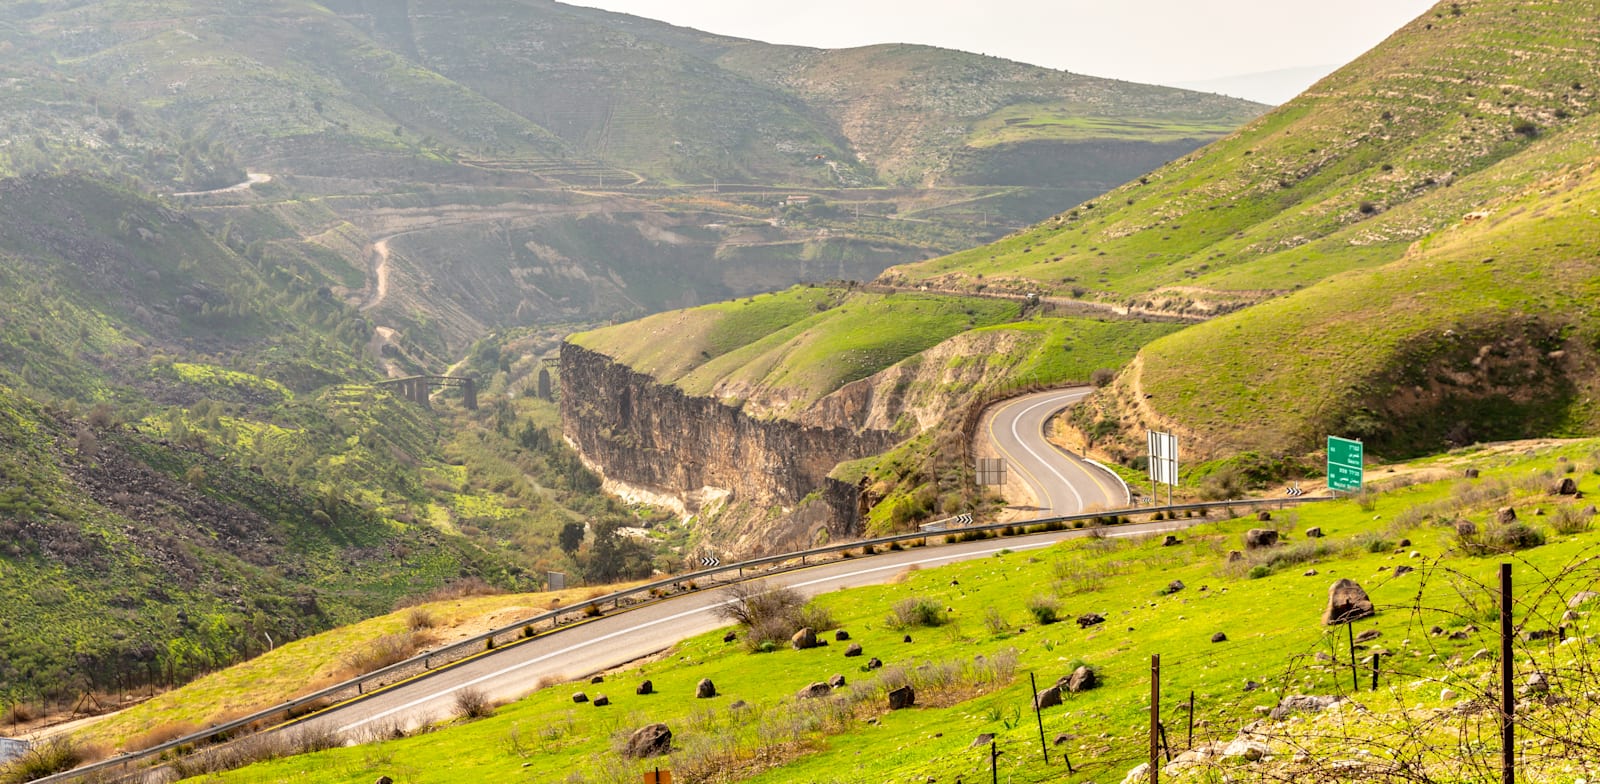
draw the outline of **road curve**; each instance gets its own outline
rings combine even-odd
[[[689,637],[729,625],[714,612],[727,598],[721,591],[713,590],[683,595],[570,626],[431,675],[407,682],[361,700],[331,709],[305,722],[318,729],[333,729],[356,741],[385,734],[397,728],[411,728],[454,715],[456,694],[470,687],[495,700],[513,700],[536,690],[542,680],[547,682],[578,679],[646,657]],[[1015,551],[1048,547],[1060,540],[1088,534],[1087,530],[1068,530],[1029,536],[918,548],[828,562],[763,578],[757,584],[792,587],[808,596],[847,587],[886,583],[912,565],[924,568],[990,556],[1004,548]],[[1183,528],[1182,522],[1123,525],[1108,534],[1114,536],[1148,535]]]
[[[1127,488],[1118,477],[1103,468],[1048,441],[1045,436],[1045,425],[1055,414],[1085,398],[1092,390],[1086,386],[1028,394],[993,406],[985,415],[980,427],[986,443],[979,445],[979,453],[1004,458],[1006,465],[1006,480],[1003,490],[1012,508],[1023,519],[1063,516],[1099,509],[1115,509],[1127,507],[1130,501]]]

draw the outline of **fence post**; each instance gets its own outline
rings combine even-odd
[[[1352,672],[1353,691],[1359,691],[1359,680],[1358,665],[1353,630],[1353,620],[1347,624],[1347,629],[1349,637],[1349,646],[1350,664]]]
[[[1160,654],[1153,654],[1151,660],[1149,753],[1149,779],[1152,784],[1159,784],[1160,755],[1160,722],[1159,718],[1160,704]]]
[[[1032,692],[1032,703],[1036,716],[1043,759],[1046,765],[1048,765],[1048,747],[1042,722],[1042,714],[1039,707],[1039,693],[1037,689],[1036,677],[1034,673],[1030,671],[1030,685]]]
[[[1380,673],[1380,656],[1382,655],[1375,651],[1372,656],[1371,689],[1374,691],[1378,690]]]
[[[1192,688],[1189,695],[1188,708],[1188,727],[1186,749],[1193,749],[1193,735],[1195,707],[1195,695]]]
[[[1501,778],[1502,784],[1515,784],[1514,710],[1512,643],[1514,633],[1512,615],[1512,564],[1503,562],[1500,567],[1501,683],[1502,774]]]

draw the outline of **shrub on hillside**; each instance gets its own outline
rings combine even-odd
[[[718,616],[738,623],[746,629],[743,639],[745,647],[752,652],[771,651],[785,643],[801,628],[810,628],[818,632],[837,627],[836,621],[827,609],[810,603],[796,590],[786,587],[768,589],[764,586],[748,583],[736,583],[723,590],[728,600],[716,609]]]
[[[1044,625],[1053,624],[1059,620],[1059,603],[1053,596],[1041,594],[1030,598],[1027,603],[1027,608],[1039,624]]]
[[[898,602],[893,606],[891,615],[886,619],[888,624],[898,630],[916,626],[931,627],[943,625],[948,619],[944,606],[937,601],[927,597],[911,597]]]

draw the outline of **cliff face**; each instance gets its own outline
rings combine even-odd
[[[838,463],[880,453],[901,439],[887,430],[814,427],[786,420],[756,420],[738,409],[709,398],[689,396],[588,349],[568,343],[562,345],[560,362],[561,406],[566,437],[614,488],[649,497],[675,499],[687,513],[715,516],[709,530],[701,530],[715,551],[750,554],[807,545],[823,537],[853,536],[861,530],[854,494],[830,485],[827,475]],[[706,498],[725,502],[715,509]]]

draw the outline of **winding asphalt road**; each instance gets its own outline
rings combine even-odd
[[[311,720],[354,737],[421,725],[454,714],[457,693],[472,688],[495,700],[512,700],[535,690],[540,682],[570,681],[649,656],[681,640],[728,624],[714,612],[727,598],[717,590],[676,597],[567,628],[389,690]],[[1127,489],[1116,476],[1047,442],[1043,428],[1050,417],[1090,393],[1086,387],[1027,395],[995,406],[985,418],[981,451],[990,450],[1008,459],[1008,473],[1034,502],[1032,517],[1050,517],[1127,505]],[[988,556],[1002,548],[1017,550],[1041,548],[1085,532],[1065,531],[1009,539],[1002,545],[985,541],[921,548],[832,562],[762,578],[765,585],[792,587],[808,595],[844,588],[887,582],[910,566],[927,567]],[[1155,523],[1120,527],[1115,535],[1132,536],[1178,529],[1180,525]]]
[[[573,681],[650,656],[686,638],[728,625],[715,611],[729,600],[723,591],[711,590],[677,596],[562,628],[403,683],[308,718],[300,726],[340,732],[353,741],[387,736],[397,729],[410,729],[452,716],[459,693],[470,688],[495,701],[513,700],[536,690],[543,683]],[[1122,507],[1126,490],[1114,476],[1046,442],[1043,428],[1049,417],[1087,394],[1086,388],[1025,396],[996,406],[984,423],[993,441],[985,447],[1006,456],[1014,474],[1037,500],[1036,517],[1071,514],[1098,505]],[[829,561],[758,578],[757,585],[791,587],[808,596],[839,589],[888,582],[911,567],[923,568],[991,556],[1002,549],[1016,551],[1046,548],[1061,540],[1090,534],[1089,529],[1068,530],[1019,537],[913,548],[876,555]],[[1120,526],[1106,536],[1141,536],[1181,529],[1183,522],[1154,522]]]
[[[1003,491],[1011,506],[1024,519],[1052,517],[1106,509],[1126,508],[1131,501],[1128,487],[1114,474],[1102,467],[1049,442],[1045,436],[1046,423],[1057,413],[1086,397],[1092,391],[1088,386],[1030,394],[997,404],[987,412],[980,426],[987,442],[976,445],[979,453],[1003,458],[1006,462],[1006,478]]]
[[[494,700],[511,700],[527,694],[544,682],[575,680],[649,656],[685,638],[728,625],[715,611],[729,600],[722,591],[713,590],[683,595],[565,628],[421,679],[404,683],[359,702],[331,710],[309,720],[316,729],[334,729],[357,741],[370,737],[382,737],[398,728],[411,728],[454,715],[456,694],[471,687]],[[837,560],[760,579],[758,585],[791,587],[808,596],[839,589],[888,582],[912,566],[926,568],[989,556],[1003,549],[1018,551],[1046,548],[1061,540],[1090,533],[1086,528],[1011,538],[894,551],[879,555]],[[1181,522],[1136,524],[1116,528],[1111,536],[1147,535],[1182,528]]]

